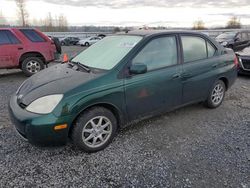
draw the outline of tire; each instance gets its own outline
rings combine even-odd
[[[83,150],[90,153],[95,152],[102,150],[108,146],[112,141],[116,134],[117,130],[117,121],[113,113],[107,109],[105,108],[99,107],[95,107],[86,111],[79,116],[76,121],[74,125],[71,133],[71,137],[73,141],[74,145]]]
[[[91,45],[87,42],[86,41],[85,46],[89,47],[87,46],[89,46]]]
[[[27,76],[31,76],[40,71],[45,67],[43,60],[37,57],[28,57],[24,59],[22,63],[21,68],[25,75]]]
[[[225,83],[221,80],[217,80],[219,81],[216,81],[209,93],[209,95],[206,101],[205,100],[205,105],[209,108],[213,109],[219,107],[222,103],[224,99],[225,95],[226,89]]]
[[[62,52],[62,50],[60,42],[58,38],[57,37],[53,37],[52,39],[55,45],[57,52],[57,53],[61,54]]]

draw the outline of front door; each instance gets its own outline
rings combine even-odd
[[[166,37],[155,38],[148,42],[132,60],[130,64],[138,64],[136,63],[145,64],[147,67],[148,71],[143,74],[131,75],[125,79],[125,93],[127,109],[127,112],[130,120],[133,120],[142,116],[148,115],[159,112],[163,110],[169,109],[180,104],[181,100],[182,88],[180,76],[181,66],[179,63],[176,36],[164,36]]]

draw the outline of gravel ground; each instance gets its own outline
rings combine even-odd
[[[111,145],[103,151],[92,154],[87,154],[77,149],[69,142],[66,146],[58,147],[35,147],[24,141],[17,136],[8,117],[7,105],[9,97],[26,78],[21,72],[0,77],[0,187],[126,187],[235,187],[250,188],[250,77],[239,77],[236,83],[228,92],[222,106],[214,110],[207,109],[200,105],[193,105],[132,125],[121,131]]]

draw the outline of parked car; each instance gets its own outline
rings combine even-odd
[[[250,75],[250,46],[249,46],[245,48],[241,51],[238,51],[236,54],[238,55],[239,61],[239,74],[241,74]]]
[[[245,48],[247,46],[249,46],[250,42],[250,31],[241,31],[237,32],[227,32],[223,33],[216,37],[216,41],[218,42],[225,47],[227,47],[233,49],[235,51],[241,50]]]
[[[65,37],[67,38],[63,38],[61,41],[61,45],[69,46],[70,45],[75,45],[81,40],[77,37]]]
[[[94,44],[103,38],[97,37],[90,37],[79,41],[78,44],[78,45],[85,46],[89,46]]]
[[[106,35],[104,34],[98,34],[97,37],[101,38],[101,39],[106,37]]]
[[[0,68],[21,68],[25,74],[25,75],[30,76],[38,72],[44,68],[46,64],[58,58],[58,54],[61,53],[61,47],[58,41],[54,41],[39,31],[35,29],[28,29],[6,28],[0,28]]]
[[[224,98],[226,92],[236,80],[238,61],[232,49],[226,49],[207,36],[196,32],[168,31],[134,31],[127,34],[111,36],[105,38],[73,58],[69,63],[61,64],[49,68],[33,76],[24,82],[10,100],[9,106],[11,119],[20,135],[32,143],[36,144],[53,143],[66,143],[68,136],[72,138],[74,144],[85,151],[90,152],[95,152],[105,148],[109,145],[119,129],[122,128],[130,122],[162,113],[188,104],[202,102],[209,108],[216,108],[220,106]]]

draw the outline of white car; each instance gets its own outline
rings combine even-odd
[[[99,37],[88,37],[90,38],[83,39],[78,42],[78,45],[85,46],[89,46],[99,41],[100,40],[102,39]]]

